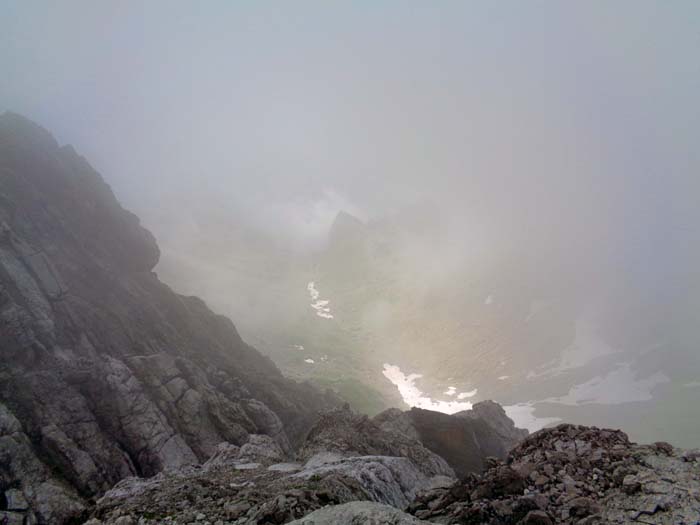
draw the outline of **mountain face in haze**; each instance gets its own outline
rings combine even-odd
[[[135,216],[123,209],[98,173],[69,146],[60,147],[47,131],[19,116],[5,113],[0,121],[0,488],[17,490],[44,523],[57,523],[82,513],[88,499],[103,492],[125,476],[150,476],[164,469],[198,463],[212,456],[221,441],[243,446],[251,435],[269,435],[284,453],[300,443],[319,410],[335,405],[334,396],[284,378],[272,362],[242,341],[230,319],[212,313],[199,298],[177,295],[152,273],[160,255],[154,239]]]
[[[327,249],[315,257],[314,278],[332,304],[337,333],[345,333],[362,357],[363,366],[377,374],[388,364],[400,367],[399,377],[367,377],[367,383],[402,388],[405,403],[451,412],[461,410],[460,403],[496,399],[519,425],[534,430],[557,421],[621,427],[641,442],[661,438],[685,446],[694,446],[700,438],[698,416],[700,357],[694,350],[700,341],[691,331],[698,309],[687,307],[693,284],[681,295],[673,288],[661,291],[657,282],[639,277],[633,267],[619,279],[609,279],[611,272],[541,251],[536,243],[478,255],[478,246],[456,243],[460,236],[468,236],[468,225],[452,233],[450,221],[436,208],[425,208],[372,221],[364,227],[361,249],[352,249],[338,257],[337,240],[329,240]]]
[[[0,523],[60,524],[82,521],[92,514],[122,525],[129,505],[153,505],[156,499],[169,507],[141,511],[140,517],[182,512],[181,486],[207,487],[199,496],[212,503],[211,487],[224,482],[230,497],[244,498],[238,508],[218,504],[227,519],[246,514],[245,523],[283,523],[325,505],[365,499],[405,507],[421,489],[454,480],[455,473],[479,472],[488,454],[504,458],[508,448],[523,437],[501,410],[474,411],[460,418],[431,413],[386,412],[375,420],[340,407],[336,394],[284,378],[272,361],[244,342],[229,318],[214,314],[199,298],[176,294],[152,272],[161,255],[154,239],[134,215],[123,209],[99,174],[69,146],[60,147],[47,131],[16,114],[0,115]],[[281,491],[304,492],[306,501],[271,517],[269,506]],[[338,237],[362,242],[363,225],[348,217],[337,222]],[[438,417],[452,441],[433,435],[431,418]],[[262,492],[239,492],[250,484],[261,487]],[[102,506],[95,508],[95,500],[106,493]]]
[[[60,147],[47,131],[17,115],[0,115],[0,523],[13,525],[85,523],[92,525],[123,525],[173,523],[299,524],[414,523],[481,522],[505,524],[629,522],[643,516],[645,523],[695,522],[700,519],[698,451],[683,452],[664,442],[638,448],[622,432],[564,425],[529,436],[515,425],[498,404],[486,401],[452,415],[428,410],[386,410],[371,418],[340,405],[335,394],[284,378],[272,362],[244,342],[229,319],[215,314],[198,298],[176,294],[152,272],[160,254],[152,235],[120,205],[101,177],[71,147]],[[400,279],[387,280],[396,257],[396,234],[385,235],[348,217],[340,217],[332,234],[340,243],[315,255],[314,265],[287,264],[289,283],[302,284],[304,312],[295,323],[268,326],[273,337],[304,337],[295,351],[326,351],[317,364],[329,364],[326,373],[341,374],[340,364],[370,363],[372,371],[385,355],[367,334],[365,302],[381,293],[401,290]],[[328,382],[356,396],[372,379],[355,366],[350,383]],[[452,388],[443,395],[470,399],[477,394]],[[370,341],[364,354],[342,354]],[[391,302],[398,296],[388,293],[389,312],[403,312]],[[396,366],[388,377],[401,378]],[[304,334],[310,320],[316,329]]]
[[[426,204],[364,223],[341,211],[322,246],[280,249],[272,243],[250,242],[250,236],[229,235],[223,227],[204,234],[226,246],[213,257],[201,240],[170,242],[158,269],[164,280],[189,293],[201,294],[235,318],[240,331],[291,377],[334,389],[356,409],[374,415],[389,407],[410,405],[455,413],[478,401],[493,399],[502,404],[519,425],[534,430],[559,421],[614,426],[619,426],[640,442],[661,439],[683,446],[693,446],[700,438],[700,428],[694,423],[700,416],[700,358],[697,333],[697,280],[689,279],[683,289],[672,276],[650,277],[643,272],[644,259],[614,262],[620,267],[604,268],[601,253],[581,254],[575,232],[570,232],[571,252],[551,254],[536,231],[531,244],[523,241],[498,250],[480,250],[469,224],[455,224],[437,207]],[[318,316],[317,301],[323,301],[329,316]],[[385,365],[399,368],[390,380]],[[318,298],[309,297],[308,284],[312,282]]]

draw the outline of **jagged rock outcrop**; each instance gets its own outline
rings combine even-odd
[[[4,490],[0,492],[0,524],[5,519],[10,523],[23,523],[26,515],[33,520],[34,513],[39,514],[48,523],[60,523],[82,513],[85,509],[85,504],[74,488],[54,476],[50,468],[40,459],[27,435],[23,432],[21,423],[4,405],[0,403],[0,484]]]
[[[407,458],[380,456],[343,457],[335,452],[322,452],[310,458],[304,465],[288,463],[278,464],[247,463],[238,447],[223,444],[213,458],[202,466],[191,466],[161,473],[151,479],[131,478],[121,481],[98,502],[90,525],[133,523],[187,523],[195,521],[247,524],[315,523],[364,523],[371,518],[378,523],[414,523],[401,509],[426,522],[449,524],[539,524],[650,523],[654,524],[697,523],[700,518],[700,451],[680,451],[663,442],[643,447],[631,443],[623,432],[567,424],[535,433],[512,450],[505,462],[492,457],[486,460],[487,469],[481,474],[469,474],[459,481],[441,476],[428,478]]]
[[[700,519],[700,469],[695,454],[682,452],[665,443],[643,446],[631,444],[626,435],[620,431],[564,424],[535,433],[511,451],[506,462],[490,459],[490,467],[481,475],[470,475],[451,487],[431,490],[420,494],[409,507],[410,512],[420,518],[437,523],[543,524],[562,523],[572,524],[617,523],[697,523]]]
[[[468,418],[473,420],[480,419],[489,426],[500,439],[507,452],[528,436],[529,432],[525,429],[517,428],[512,420],[507,416],[505,411],[502,406],[495,402],[490,400],[486,400],[474,404],[471,409],[456,413],[455,416]]]
[[[427,522],[420,520],[393,507],[379,503],[360,501],[322,508],[298,520],[293,521],[289,525],[363,525],[367,524],[380,525],[412,525],[427,524]]]
[[[152,272],[160,254],[152,235],[140,225],[137,217],[122,208],[101,176],[70,146],[61,147],[46,130],[15,114],[0,115],[0,487],[1,501],[27,501],[16,509],[23,519],[56,524],[82,514],[87,502],[127,476],[146,476],[206,460],[222,441],[245,447],[251,434],[270,436],[284,455],[300,442],[320,411],[333,405],[337,400],[310,387],[286,380],[272,363],[242,341],[230,320],[212,313],[200,299],[177,295]]]
[[[472,473],[480,472],[484,469],[487,456],[505,459],[507,452],[528,434],[527,430],[517,429],[500,405],[491,400],[475,404],[471,410],[452,415],[415,408],[405,412],[393,408],[375,416],[374,420],[384,431],[411,437],[442,458],[451,466],[459,477]]]
[[[320,453],[336,453],[342,457],[361,456],[391,456],[408,458],[427,476],[439,475],[453,477],[454,472],[444,459],[428,449],[409,432],[405,433],[401,427],[384,427],[365,415],[357,415],[346,404],[345,406],[326,412],[310,430],[305,441],[298,454],[298,458],[305,461]],[[396,414],[402,414],[397,409]]]
[[[381,456],[364,456],[341,458],[329,458],[326,454],[322,454],[319,462],[316,456],[312,457],[302,471],[295,473],[292,477],[310,480],[332,473],[338,474],[356,480],[365,490],[371,500],[391,505],[397,508],[405,508],[408,503],[414,499],[419,490],[428,488],[431,484],[430,478],[420,471],[410,459],[403,457]]]
[[[149,479],[131,478],[123,480],[97,502],[91,523],[116,525],[122,523],[137,523],[139,519],[148,523],[188,523],[202,521],[244,524],[281,524],[291,521],[325,505],[336,504],[368,498],[367,494],[355,480],[330,473],[325,476],[314,479],[312,483],[305,479],[292,478],[289,474],[259,465],[241,464],[236,468],[214,468],[190,467],[172,472],[165,472]]]
[[[372,501],[403,510],[421,491],[442,487],[449,487],[456,482],[451,469],[442,459],[426,449],[414,438],[382,429],[369,418],[353,413],[347,405],[323,413],[310,431],[296,458],[304,463],[281,462],[284,456],[277,442],[266,435],[251,435],[241,447],[228,443],[219,444],[211,458],[200,466],[188,466],[163,472],[149,479],[134,477],[123,480],[100,499],[93,513],[94,523],[116,524],[118,519],[130,519],[158,523],[164,522],[185,523],[201,514],[208,521],[234,522],[238,524],[283,523],[299,518],[320,507],[354,501]]]
[[[93,513],[92,524],[120,524],[119,520],[130,520],[134,523],[189,523],[193,520],[242,524],[282,524],[304,516],[316,509],[326,506],[361,500],[390,504],[394,508],[404,508],[418,491],[430,487],[432,482],[407,458],[375,456],[344,458],[314,457],[305,465],[247,463],[239,451],[223,446],[215,456],[202,466],[187,467],[161,473],[151,478],[128,478],[119,483],[99,500]]]

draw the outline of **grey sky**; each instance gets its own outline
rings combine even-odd
[[[676,250],[696,240],[700,121],[700,2],[653,2],[225,2],[37,2],[22,0],[0,4],[0,108],[19,112],[43,124],[63,142],[72,143],[103,173],[124,203],[158,228],[187,211],[186,203],[214,202],[236,214],[298,236],[318,236],[339,207],[369,218],[423,198],[437,203],[471,228],[513,240],[534,235],[558,240],[560,235],[635,240],[623,249],[647,251],[661,241],[677,243]]]

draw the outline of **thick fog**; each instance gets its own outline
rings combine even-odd
[[[280,285],[275,305],[264,302],[274,295],[262,289],[258,304],[235,302],[240,292],[226,260],[263,238],[277,248],[262,247],[251,259],[275,252],[293,261],[322,249],[338,212],[345,211],[381,232],[393,221],[412,233],[400,239],[395,270],[404,289],[409,281],[426,294],[472,278],[536,288],[547,298],[564,296],[581,311],[594,304],[607,323],[620,322],[621,345],[668,346],[668,357],[679,348],[694,366],[699,340],[693,328],[700,306],[700,33],[699,2],[647,2],[617,2],[170,2],[4,2],[0,7],[0,109],[24,114],[52,131],[62,143],[70,143],[100,171],[125,206],[136,212],[162,243],[164,278],[177,289],[202,295],[217,309],[232,316],[249,338],[263,337],[268,312],[289,307],[287,289]],[[383,309],[375,302],[364,313],[365,328],[385,329]],[[677,381],[692,386],[693,369]]]
[[[700,67],[698,63],[700,7],[694,2],[642,2],[561,4],[556,2],[400,3],[326,5],[321,1],[285,5],[260,3],[120,2],[70,2],[5,2],[2,8],[0,105],[40,121],[64,141],[74,143],[102,171],[128,206],[170,214],[165,197],[198,201],[216,198],[220,205],[301,236],[318,234],[335,209],[349,207],[367,218],[427,196],[442,206],[518,235],[533,227],[551,230],[604,230],[657,240],[677,235],[675,229],[694,229],[694,194],[697,189]]]

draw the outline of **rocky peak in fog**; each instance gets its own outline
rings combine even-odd
[[[0,115],[0,462],[0,491],[17,490],[27,502],[27,515],[44,523],[59,523],[82,514],[89,501],[126,476],[155,474],[164,469],[205,461],[222,441],[244,446],[252,433],[271,436],[286,453],[300,441],[319,410],[333,405],[334,397],[285,379],[271,362],[241,340],[231,321],[210,311],[201,299],[177,295],[151,272],[160,254],[154,239],[135,216],[122,208],[103,179],[71,146],[60,147],[46,130],[15,114]]]

